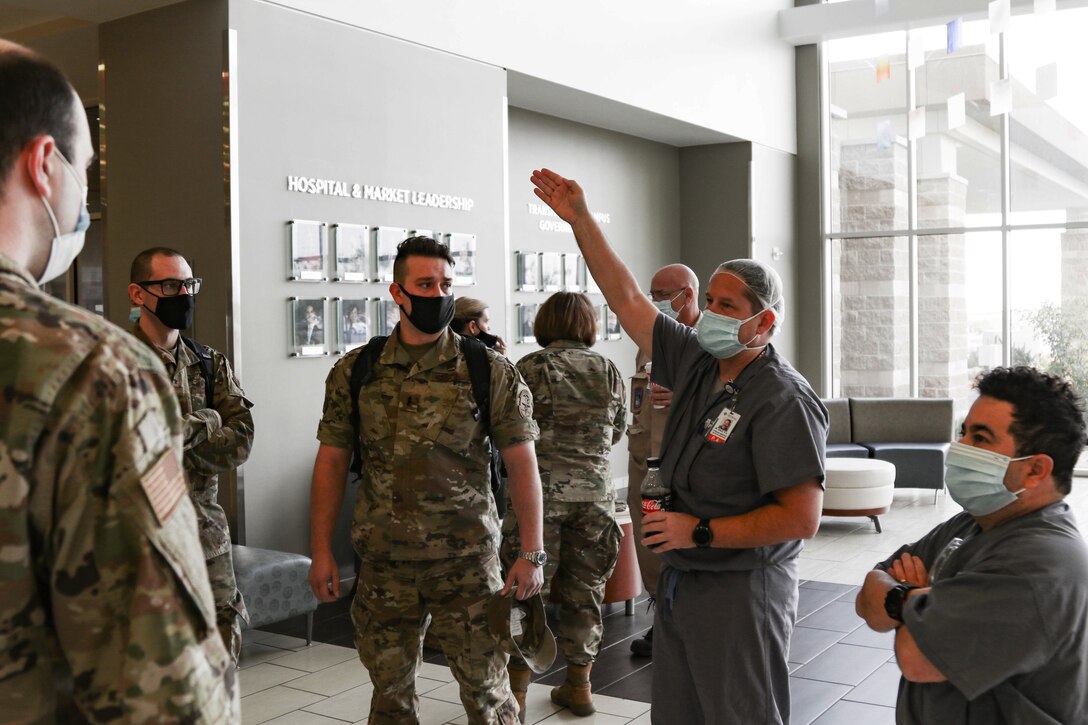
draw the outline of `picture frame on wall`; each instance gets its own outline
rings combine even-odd
[[[377,277],[375,281],[382,282],[393,282],[393,266],[397,251],[397,246],[409,236],[406,228],[400,228],[379,226],[374,228],[375,245],[377,264]]]
[[[367,282],[372,280],[370,246],[371,242],[370,227],[366,225],[337,223],[332,225],[334,245],[335,271],[334,282]]]
[[[288,278],[291,281],[308,281],[317,282],[326,281],[327,225],[323,222],[304,220],[291,220],[287,222],[290,274]]]
[[[606,332],[608,340],[618,340],[622,339],[622,329],[617,315],[608,305],[604,305],[606,324]]]
[[[459,233],[446,233],[443,240],[447,245],[455,262],[453,273],[453,284],[461,286],[471,286],[476,284],[476,238],[475,234]]]
[[[539,257],[537,253],[533,252],[516,252],[517,291],[530,292],[539,290]]]
[[[581,254],[563,253],[563,290],[569,292],[581,292],[583,288],[580,275],[581,263]]]
[[[540,254],[540,266],[541,288],[544,291],[560,291],[563,287],[563,264],[562,255],[557,252],[546,252]]]
[[[337,297],[336,302],[339,335],[337,354],[344,354],[364,344],[369,338],[369,317],[370,299],[365,297],[357,298],[341,298]]]
[[[377,304],[378,318],[376,321],[376,334],[386,336],[390,335],[400,320],[400,309],[396,302],[391,299],[380,299]]]
[[[518,328],[517,342],[521,343],[533,343],[536,341],[533,329],[536,315],[539,309],[540,305],[536,303],[530,304],[520,304],[516,305]]]
[[[608,312],[607,305],[602,304],[595,308],[597,313],[597,341],[603,341],[608,339],[607,335],[608,323]]]
[[[326,341],[325,306],[327,298],[323,297],[307,298],[290,297],[288,301],[289,339],[289,357],[307,357],[327,355]]]

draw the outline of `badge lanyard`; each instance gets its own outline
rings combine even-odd
[[[725,443],[731,435],[741,417],[735,410],[739,397],[739,390],[734,383],[727,383],[725,391],[731,398],[729,405],[723,407],[716,419],[707,418],[704,422],[705,437],[708,442],[716,444]]]

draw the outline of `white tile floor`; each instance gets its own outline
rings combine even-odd
[[[240,673],[243,725],[337,725],[366,722],[372,690],[368,674],[353,649],[327,644],[306,645],[303,639],[251,630],[245,634]],[[935,504],[932,491],[897,491],[891,512],[881,518],[883,533],[878,535],[871,521],[863,518],[824,517],[820,530],[801,554],[800,579],[854,585],[860,583],[865,573],[902,544],[917,539],[935,525],[961,510],[946,494],[939,494]],[[596,725],[649,725],[648,703],[595,695],[596,716],[582,719],[550,703],[549,687],[531,684],[527,701],[528,723]],[[467,723],[452,676],[446,667],[424,663],[417,682],[421,703],[422,725],[463,725]],[[1084,530],[1088,534],[1088,479],[1076,478],[1072,494],[1068,498]]]

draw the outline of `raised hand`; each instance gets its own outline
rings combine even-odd
[[[548,169],[540,169],[533,172],[531,180],[535,186],[534,193],[552,209],[563,221],[572,224],[582,215],[589,215],[584,193],[581,188],[575,181],[567,179]]]

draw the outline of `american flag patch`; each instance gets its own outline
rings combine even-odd
[[[176,452],[168,450],[141,478],[141,484],[160,525],[164,525],[174,511],[178,503],[187,492],[184,474],[178,464]]]

